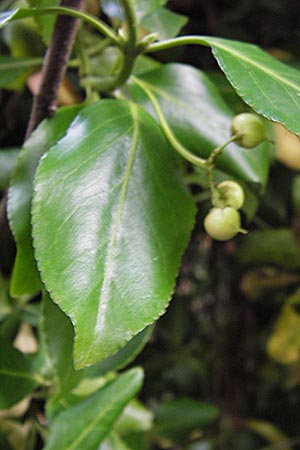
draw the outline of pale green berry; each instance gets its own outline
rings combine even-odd
[[[241,223],[240,216],[239,212],[235,209],[230,207],[224,208],[212,208],[207,215],[204,220],[204,227],[208,235],[214,239],[220,241],[224,241],[232,239],[237,233],[241,231]]]
[[[221,208],[227,207],[231,207],[235,209],[240,209],[244,202],[244,192],[241,186],[237,182],[229,180],[227,180],[220,183],[216,186],[217,194],[217,203],[213,206],[223,207]]]
[[[230,129],[232,136],[236,135],[235,142],[240,146],[246,148],[251,148],[255,147],[261,143],[266,140],[266,137],[264,125],[261,119],[257,115],[250,113],[241,113],[233,118]]]

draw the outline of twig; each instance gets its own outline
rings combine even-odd
[[[64,77],[68,61],[73,45],[78,23],[78,19],[68,16],[62,15],[57,18],[51,43],[47,51],[44,62],[42,73],[42,80],[39,92],[35,97],[28,126],[26,134],[26,140],[31,133],[43,119],[54,116],[57,105],[57,99],[59,87]],[[68,7],[76,9],[83,9],[84,0],[62,0],[60,6]]]

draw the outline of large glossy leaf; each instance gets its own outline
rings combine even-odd
[[[190,66],[179,64],[167,64],[162,67],[141,75],[137,78],[157,99],[168,123],[177,138],[191,151],[203,157],[208,157],[212,150],[226,141],[230,136],[230,123],[234,113],[226,105],[213,84],[204,73]],[[267,144],[262,144],[254,150],[243,149],[234,144],[230,144],[216,160],[217,166],[224,171],[244,180],[264,185],[267,179],[269,167],[269,153]],[[144,106],[156,119],[156,115],[146,93],[133,79],[130,84],[133,97],[136,101]]]
[[[69,129],[67,134],[42,160],[37,173],[35,188],[33,228],[34,242],[40,272],[53,300],[70,316],[75,328],[75,363],[78,368],[92,364],[113,354],[133,336],[155,320],[163,313],[171,297],[181,257],[193,226],[195,209],[192,199],[185,190],[177,173],[172,152],[169,148],[161,131],[152,118],[144,111],[135,105],[122,100],[106,100],[86,107]]]
[[[41,63],[41,58],[14,58],[9,56],[5,56],[1,55],[0,58],[0,88],[8,87],[11,83],[18,79],[22,75],[28,73],[29,70],[39,66]]]
[[[73,106],[58,110],[54,118],[44,121],[30,137],[26,142],[16,162],[9,191],[8,206],[8,214],[11,228],[13,232],[17,245],[17,254],[11,281],[11,295],[16,296],[27,294],[33,294],[40,290],[41,284],[33,253],[31,234],[31,203],[33,191],[33,181],[38,163],[42,155],[64,135],[68,126],[79,110],[79,106]]]
[[[143,376],[141,369],[132,369],[116,378],[115,380],[87,398],[80,403],[67,409],[59,414],[50,425],[50,428],[45,450],[82,450],[97,450],[101,442],[108,433],[125,406],[138,391],[141,387]]]
[[[19,351],[12,347],[10,343],[2,339],[0,343],[0,409],[4,409],[8,408],[19,401],[24,397],[34,390],[34,389],[39,383],[39,376],[34,371],[31,362]]]

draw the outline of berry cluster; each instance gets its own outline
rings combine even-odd
[[[208,235],[214,239],[220,241],[225,241],[231,239],[240,232],[245,233],[241,226],[241,220],[239,210],[242,206],[244,202],[244,193],[242,187],[236,182],[227,180],[222,182],[216,186],[211,186],[213,203],[213,207],[204,219],[204,227]],[[234,117],[231,124],[231,134],[238,145],[245,148],[254,148],[266,139],[264,127],[263,123],[259,117],[250,113],[243,113]]]

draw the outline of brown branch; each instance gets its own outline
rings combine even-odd
[[[26,140],[42,120],[48,117],[52,117],[56,112],[58,91],[65,74],[68,59],[72,49],[76,33],[78,23],[78,19],[69,16],[59,15],[56,21],[51,43],[46,53],[42,73],[42,78],[39,92],[35,97],[28,126],[26,134]],[[62,0],[60,6],[68,7],[76,9],[83,9],[84,0]]]
[[[34,100],[25,140],[29,137],[31,133],[39,124],[42,120],[55,114],[58,92],[61,82],[65,75],[67,64],[73,45],[76,33],[78,23],[78,19],[68,16],[61,15],[57,18],[54,29],[52,40],[45,57],[42,73],[42,79],[39,91]],[[5,274],[9,274],[12,267],[15,254],[15,246],[13,238],[7,218],[7,193],[5,193],[0,202],[0,248],[2,259],[0,262],[0,268]],[[84,0],[62,0],[60,6],[68,7],[76,9],[83,9]]]

